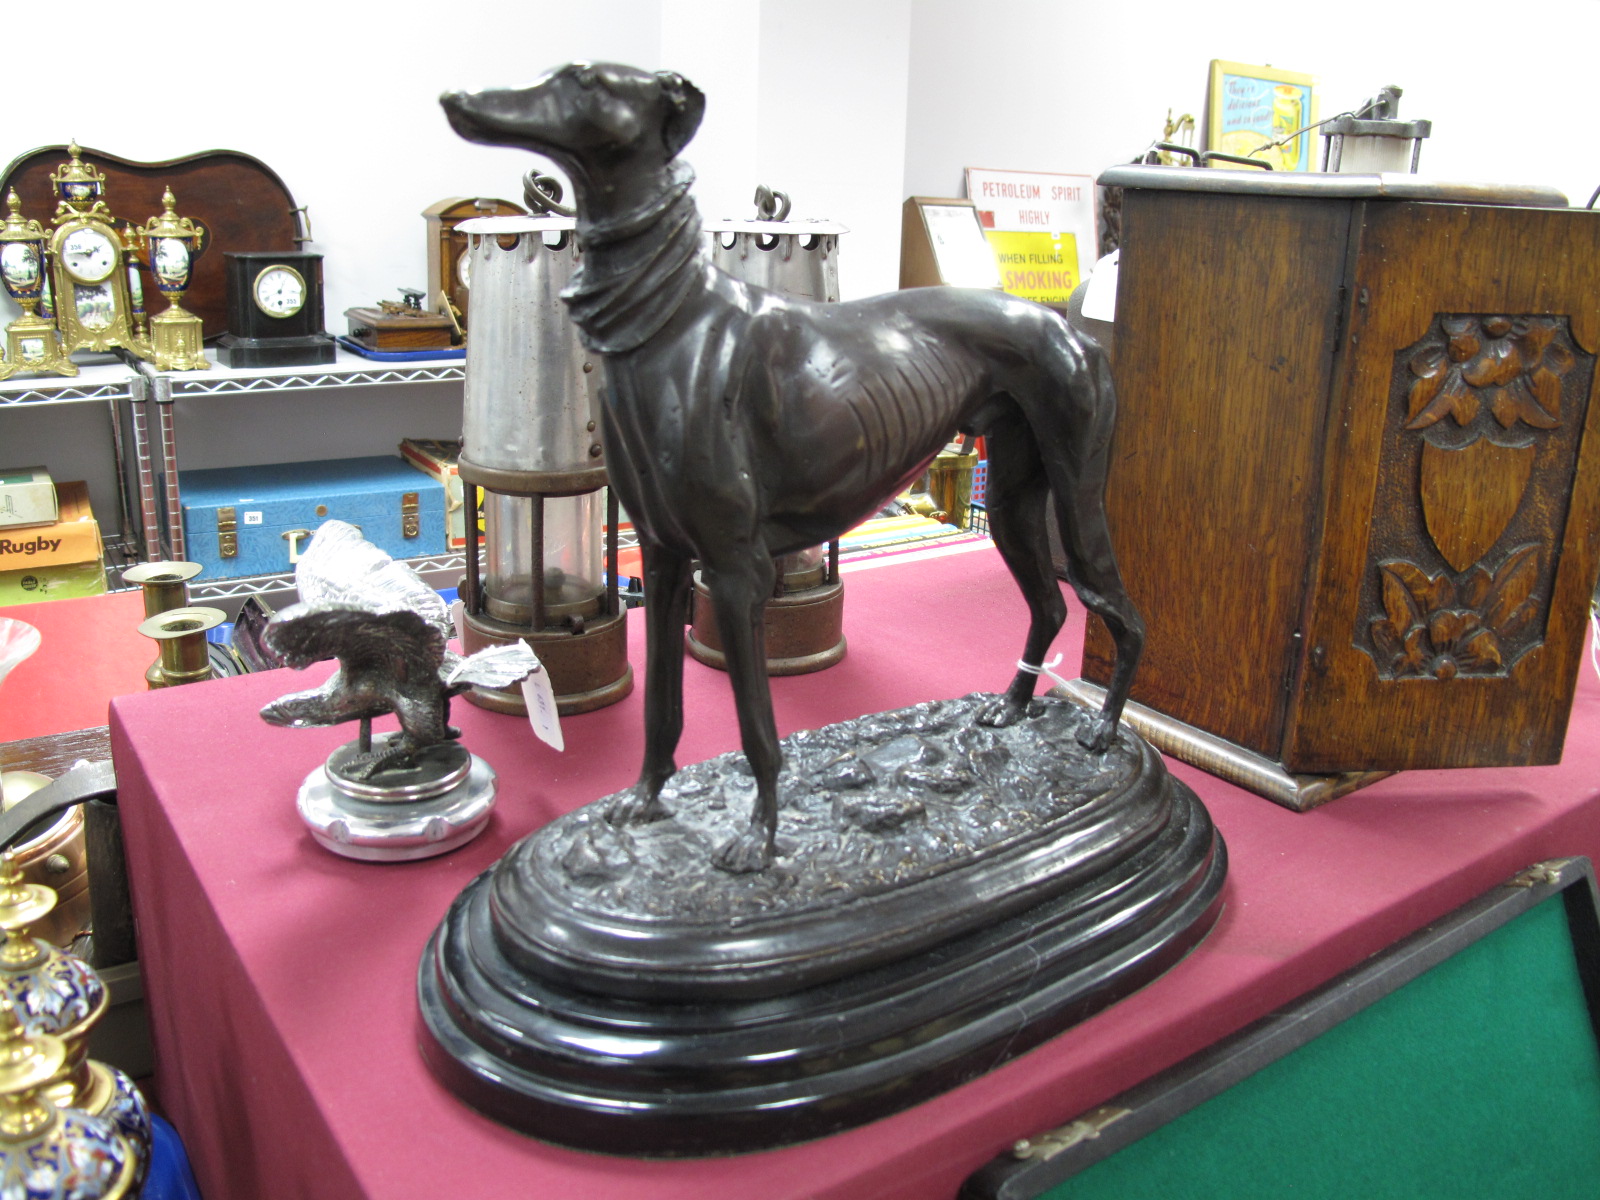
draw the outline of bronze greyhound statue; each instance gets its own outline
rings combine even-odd
[[[788,299],[736,281],[709,263],[690,189],[692,170],[673,160],[700,125],[705,98],[679,75],[582,62],[555,70],[525,89],[445,94],[440,100],[455,131],[472,142],[528,148],[556,162],[572,179],[583,262],[564,299],[587,346],[606,357],[603,439],[610,479],[639,534],[647,596],[646,748],[640,780],[606,815],[616,825],[669,816],[657,793],[676,769],[674,756],[682,727],[682,657],[695,559],[714,600],[745,752],[758,787],[749,827],[714,852],[717,865],[734,872],[764,869],[775,858],[780,755],[765,665],[763,610],[774,584],[774,556],[824,542],[855,526],[920,474],[955,430],[987,435],[990,461],[987,492],[992,535],[1032,614],[1021,662],[1040,665],[1067,613],[1048,553],[1045,505],[1053,492],[1073,587],[1113,634],[1118,659],[1102,710],[1078,736],[1090,750],[1104,750],[1113,738],[1143,643],[1144,627],[1121,582],[1104,515],[1104,486],[1116,404],[1106,356],[1046,308],[996,292],[930,287],[832,305]],[[983,719],[1002,725],[1023,716],[1039,675],[1020,666],[1015,678]]]

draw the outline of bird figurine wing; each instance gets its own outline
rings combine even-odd
[[[442,597],[424,582],[412,568],[366,540],[359,529],[343,521],[329,520],[319,527],[297,564],[295,575],[301,602],[309,607],[338,606],[363,608],[371,612],[413,611],[447,638],[455,635],[447,606]]]
[[[278,612],[266,629],[266,643],[283,657],[286,665],[300,670],[324,658],[338,658],[340,667],[321,687],[285,696],[261,709],[261,716],[271,724],[299,726],[337,724],[347,720],[376,717],[395,710],[403,697],[439,700],[442,690],[436,682],[420,691],[411,681],[433,679],[445,650],[444,636],[420,615],[407,610],[378,613],[352,606],[295,604]]]
[[[473,685],[489,688],[505,688],[517,683],[540,667],[540,659],[526,643],[516,641],[509,644],[492,646],[463,658],[448,652],[439,676],[449,686],[463,688]]]

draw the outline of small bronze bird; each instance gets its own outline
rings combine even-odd
[[[296,727],[325,726],[395,713],[403,735],[359,765],[357,777],[366,778],[387,767],[408,764],[421,749],[458,737],[461,731],[447,724],[450,698],[474,685],[503,688],[519,681],[540,665],[532,650],[521,642],[492,647],[466,658],[449,650],[447,640],[453,630],[444,600],[407,566],[365,540],[355,526],[331,520],[320,527],[295,570],[301,601],[278,612],[265,629],[265,644],[283,657],[285,665],[298,669],[333,657],[340,666],[321,687],[284,696],[261,709],[261,717],[271,724]]]

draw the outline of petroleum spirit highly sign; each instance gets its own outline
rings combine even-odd
[[[973,202],[996,260],[1006,292],[1051,305],[1061,305],[1095,263],[1094,182],[1086,175],[966,169],[968,198]]]

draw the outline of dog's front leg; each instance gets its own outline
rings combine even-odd
[[[659,798],[660,789],[676,771],[675,752],[683,726],[683,677],[684,631],[689,611],[692,560],[655,542],[641,532],[640,541],[645,577],[646,663],[645,704],[645,753],[640,778],[633,789],[614,798],[604,816],[613,825],[646,823],[672,815]]]
[[[776,571],[770,557],[760,545],[750,547],[745,554],[706,568],[704,578],[713,598],[739,722],[742,746],[758,788],[748,826],[716,850],[713,861],[718,868],[738,874],[766,869],[776,857],[777,777],[781,762],[766,664],[764,617],[765,604],[773,589]]]

